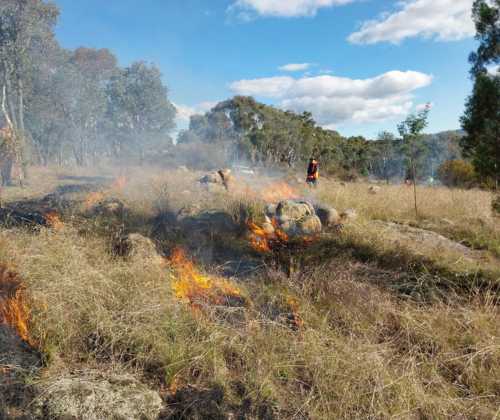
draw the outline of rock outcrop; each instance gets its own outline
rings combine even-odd
[[[279,202],[274,215],[266,216],[274,219],[276,227],[292,238],[299,237],[316,235],[321,233],[322,225],[320,220],[316,213],[312,204],[306,201],[296,200],[286,200]],[[268,206],[265,213],[270,213],[272,207]]]
[[[35,419],[85,419],[90,420],[113,419],[157,419],[163,407],[162,399],[158,393],[150,389],[129,374],[122,374],[102,373],[94,371],[88,371],[78,376],[68,376],[46,381],[38,384],[39,394],[32,405]]]
[[[341,219],[339,214],[335,208],[324,205],[316,205],[315,208],[316,214],[319,218],[321,222],[324,227],[330,227],[339,225],[341,223]]]

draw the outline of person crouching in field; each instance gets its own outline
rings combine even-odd
[[[318,182],[319,176],[319,164],[317,160],[315,158],[311,158],[308,166],[306,183],[311,187],[316,187]]]

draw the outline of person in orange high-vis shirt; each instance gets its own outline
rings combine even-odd
[[[309,186],[312,187],[316,187],[318,182],[319,176],[319,165],[318,161],[314,158],[311,158],[309,164],[307,172],[307,177],[306,181]]]

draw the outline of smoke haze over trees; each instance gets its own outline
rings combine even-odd
[[[59,12],[54,4],[40,0],[2,0],[0,7],[0,86],[4,93],[2,113],[2,126],[8,125],[13,133],[10,139],[0,138],[3,165],[14,161],[26,168],[28,162],[46,165],[51,163],[89,165],[105,160],[129,158],[142,160],[151,149],[164,148],[173,144],[169,135],[174,126],[175,109],[168,98],[168,91],[161,81],[161,73],[155,66],[140,62],[134,63],[126,68],[120,68],[113,53],[106,49],[96,50],[82,47],[74,51],[63,49],[55,39],[54,30]]]
[[[4,183],[10,183],[10,168],[16,164],[26,170],[29,164],[89,166],[104,163],[126,162],[136,164],[147,162],[181,165],[209,169],[244,161],[258,166],[302,169],[312,155],[320,160],[322,171],[350,180],[363,175],[388,180],[408,177],[408,165],[402,140],[385,131],[374,141],[360,136],[346,138],[336,131],[323,128],[316,123],[309,111],[298,114],[262,104],[249,97],[239,96],[220,103],[203,115],[191,116],[189,129],[181,131],[175,145],[172,138],[175,122],[176,109],[170,101],[168,88],[163,84],[159,68],[144,62],[136,62],[125,68],[119,66],[117,58],[110,50],[81,47],[75,50],[62,49],[54,35],[54,28],[60,12],[54,4],[41,0],[2,0],[0,7],[0,93],[5,92],[0,120],[0,127],[10,127],[10,136],[0,134],[0,159]],[[422,156],[415,162],[419,179],[435,178],[443,161],[462,159],[459,143],[463,134],[459,130],[424,136]],[[471,139],[477,139],[475,132],[475,103],[472,98],[466,115],[474,116],[463,124],[469,135],[464,143],[469,154],[477,161],[479,154],[474,154]],[[498,51],[498,46],[482,48],[474,57],[480,70],[490,62],[491,51]],[[491,85],[493,78],[476,82],[476,90],[480,90],[483,82]],[[491,37],[485,25],[484,46]]]
[[[237,97],[220,103],[204,115],[196,115],[191,118],[189,129],[181,132],[178,139],[178,147],[183,164],[196,164],[208,167],[213,160],[222,163],[241,161],[249,162],[253,165],[290,167],[304,165],[313,155],[321,161],[322,170],[348,179],[368,175],[387,180],[395,178],[400,179],[407,175],[408,163],[405,156],[403,141],[388,132],[382,133],[377,140],[368,140],[361,136],[345,138],[335,131],[323,129],[315,123],[310,113],[297,114],[281,110],[256,102],[252,97]],[[423,137],[423,143],[425,151],[417,163],[419,176],[423,178],[434,177],[440,164],[449,159],[457,159],[461,157],[459,142],[462,132],[451,131]],[[216,157],[206,152],[210,149],[215,149],[219,152]]]

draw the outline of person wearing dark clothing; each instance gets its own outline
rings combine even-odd
[[[314,158],[311,158],[309,164],[307,172],[307,177],[306,181],[308,185],[312,187],[316,187],[318,182],[319,176],[319,165],[318,161]]]

